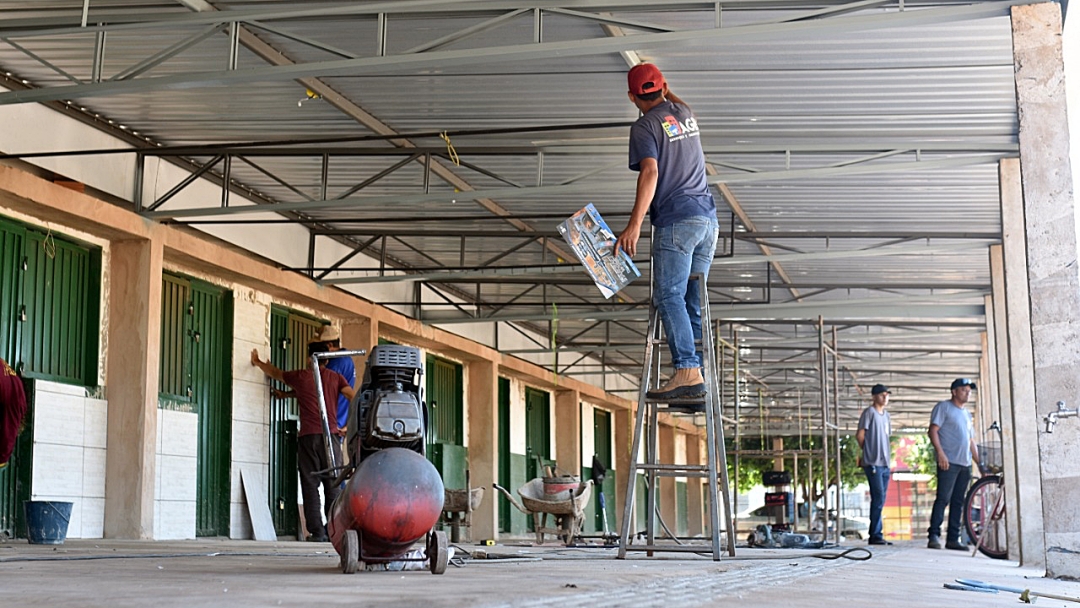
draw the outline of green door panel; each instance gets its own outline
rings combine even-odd
[[[99,250],[70,242],[28,229],[25,241],[25,272],[19,316],[21,324],[20,337],[22,348],[20,359],[25,376],[87,386],[97,385],[97,351],[99,327],[98,319],[101,271]]]
[[[191,319],[188,340],[192,397],[198,416],[198,451],[196,509],[196,536],[228,536],[230,525],[231,452],[232,412],[231,402],[232,336],[232,295],[230,291],[193,279],[191,289]]]
[[[17,437],[14,450],[7,466],[0,470],[0,537],[5,536],[12,538],[26,538],[27,534],[23,502],[31,498],[33,439],[34,405],[34,380],[26,379],[24,384],[27,400],[27,410],[22,433]]]
[[[510,479],[507,488],[520,501],[517,493],[517,489],[524,485],[528,479],[526,476],[526,459],[524,455],[511,453],[510,458]],[[510,533],[516,535],[523,534],[532,529],[532,522],[530,517],[516,508],[511,507],[510,516]]]
[[[688,535],[689,531],[688,500],[688,486],[686,481],[676,481],[676,493],[677,535],[682,536]]]
[[[438,469],[446,487],[452,489],[464,489],[465,472],[468,467],[467,452],[464,446],[463,377],[463,366],[429,354],[426,358],[426,373],[425,394],[429,415],[427,433],[427,457]]]
[[[594,454],[607,471],[601,487],[594,489],[594,496],[597,496],[594,509],[590,509],[590,513],[593,517],[594,530],[602,532],[603,522],[598,493],[602,491],[605,496],[605,505],[608,518],[609,532],[615,521],[615,472],[612,467],[613,460],[612,435],[612,412],[600,409],[593,409],[593,434]]]
[[[500,377],[498,381],[498,443],[498,460],[499,464],[498,479],[500,485],[510,491],[516,490],[511,484],[510,423],[510,384],[509,379]],[[511,512],[512,506],[507,498],[500,493],[492,493],[498,496],[499,508],[499,528],[501,532],[507,533],[511,532]]]
[[[526,480],[544,476],[544,466],[553,464],[550,453],[550,406],[549,393],[530,387],[526,387],[525,395],[526,401]]]
[[[20,309],[22,305],[23,264],[25,257],[24,248],[25,230],[18,226],[0,221],[0,357],[15,367],[20,359],[20,342],[19,338],[20,316]]]
[[[280,536],[299,536],[297,461],[296,451],[299,426],[297,403],[294,399],[279,399],[270,397],[269,489],[268,498],[276,532]],[[323,323],[317,319],[274,305],[271,310],[271,338],[270,361],[280,369],[287,370],[309,367],[306,350],[308,341],[314,338]],[[284,390],[289,388],[280,383],[273,382],[275,387]]]

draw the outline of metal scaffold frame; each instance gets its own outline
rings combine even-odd
[[[715,326],[720,401],[722,408],[730,407],[734,417],[724,417],[723,421],[729,425],[733,441],[728,451],[733,467],[731,488],[733,505],[738,505],[740,470],[743,457],[770,457],[778,460],[782,471],[784,457],[793,459],[792,475],[793,501],[798,501],[800,458],[805,458],[807,479],[812,479],[814,459],[820,462],[823,476],[822,507],[827,522],[830,508],[829,492],[830,478],[837,484],[837,513],[842,489],[840,426],[840,368],[836,327],[831,328],[831,340],[827,343],[824,319],[820,317],[813,324],[817,334],[816,390],[818,403],[804,411],[801,390],[796,418],[800,447],[804,428],[809,436],[818,435],[821,439],[820,447],[812,449],[783,448],[782,433],[774,438],[774,448],[764,448],[767,435],[765,397],[770,388],[766,381],[742,371],[738,323],[730,322],[730,341],[720,338],[724,321],[716,321]],[[743,426],[750,420],[744,404],[744,384],[748,381],[758,384],[756,410],[762,448],[755,450],[741,448],[745,432]],[[809,502],[805,528],[801,526],[799,509],[793,508],[792,532],[812,532],[814,517],[813,503]],[[842,530],[838,520],[832,531],[834,542],[839,543]],[[829,532],[826,525],[822,533],[827,541]]]

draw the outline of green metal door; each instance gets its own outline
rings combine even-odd
[[[297,457],[296,453],[299,425],[298,403],[293,399],[277,399],[270,396],[269,480],[268,498],[277,536],[299,536]],[[270,361],[283,371],[309,367],[307,356],[307,342],[314,338],[323,324],[318,320],[275,305],[271,310],[271,340]],[[274,387],[284,390],[288,388],[283,384],[271,381]]]
[[[26,528],[22,503],[31,498],[32,462],[34,405],[33,380],[24,380],[27,399],[27,409],[24,421],[23,432],[17,437],[14,450],[7,466],[0,470],[0,537],[19,538],[26,538]]]
[[[300,415],[296,401],[291,398],[274,398],[271,394],[270,401],[270,473],[268,497],[275,532],[282,537],[300,537],[299,529],[298,492],[296,470],[296,444],[300,429]],[[308,341],[312,340],[324,323],[313,317],[275,305],[270,310],[270,362],[280,369],[293,369],[308,368]],[[271,381],[273,387],[284,390],[289,389],[282,382]]]
[[[526,401],[526,479],[531,479],[543,476],[543,466],[553,464],[550,458],[550,410],[549,393],[530,387],[526,387],[525,395]]]
[[[498,479],[501,486],[511,491],[515,489],[511,485],[510,423],[510,384],[509,379],[500,377],[498,381],[498,460],[499,464]],[[501,532],[507,533],[511,532],[511,505],[508,499],[501,493],[492,493],[498,496],[499,506],[499,524]]]
[[[429,412],[427,456],[439,471],[445,486],[450,489],[463,489],[465,485],[465,472],[467,468],[467,451],[464,446],[463,403],[463,366],[428,354],[426,358],[426,398]]]
[[[0,221],[0,357],[9,362],[13,368],[17,366],[20,356],[19,328],[22,298],[22,287],[24,271],[24,245],[25,231],[20,227]]]
[[[97,366],[101,269],[99,249],[64,239],[0,217],[0,356],[29,378],[47,379],[83,386],[97,385]],[[23,432],[18,438],[9,465],[0,470],[0,535],[25,537],[22,503],[31,497],[32,445],[34,412],[32,379],[25,383],[27,391],[28,407]]]
[[[612,412],[600,409],[594,409],[594,452],[597,458],[606,469],[606,475],[601,487],[594,489],[594,495],[601,491],[604,495],[609,527],[615,523],[615,501],[616,475],[612,465]],[[602,529],[602,515],[598,498],[595,506],[596,530]]]
[[[232,295],[230,291],[192,279],[190,292],[191,312],[190,331],[188,335],[190,370],[192,382],[192,400],[198,414],[198,439],[196,511],[196,536],[228,536],[230,531],[231,441]]]
[[[680,536],[686,536],[689,532],[688,495],[688,485],[687,481],[676,481],[676,534]]]

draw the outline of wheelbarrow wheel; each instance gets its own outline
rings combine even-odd
[[[427,553],[432,574],[440,575],[444,573],[447,567],[449,559],[449,545],[446,533],[442,531],[437,531],[432,533],[428,540]]]
[[[355,530],[350,529],[345,531],[342,541],[341,565],[343,573],[348,574],[354,574],[360,567],[361,563],[359,560],[359,537]]]

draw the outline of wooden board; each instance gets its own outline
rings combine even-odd
[[[268,503],[266,481],[262,475],[255,474],[244,467],[241,467],[242,486],[256,541],[277,541],[277,537]]]

